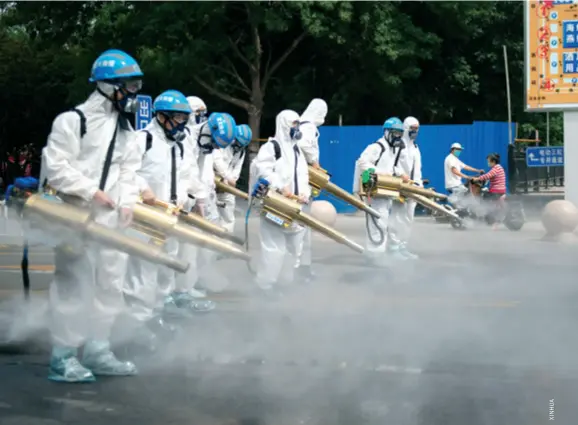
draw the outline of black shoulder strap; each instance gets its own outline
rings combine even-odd
[[[275,159],[278,160],[282,157],[281,150],[279,143],[276,140],[272,139],[269,141],[273,144],[275,153]]]
[[[147,130],[143,130],[146,134],[146,142],[145,153],[149,151],[151,149],[153,140],[152,134]],[[184,157],[184,148],[182,143],[180,142],[175,142],[178,146],[180,151],[180,156],[182,160]],[[187,129],[187,127],[184,128]]]
[[[402,147],[398,147],[398,151],[395,159],[394,166],[395,167],[397,167],[399,162],[401,153],[403,149]]]
[[[80,119],[80,135],[81,139],[83,138],[87,131],[86,117],[84,114],[80,109],[75,108],[71,110],[76,113],[77,113]]]
[[[376,144],[380,147],[381,151],[379,155],[377,160],[376,160],[374,164],[376,167],[385,151],[385,148],[383,144],[379,142],[375,142],[375,144]]]
[[[144,131],[146,134],[146,142],[145,153],[149,151],[152,147],[152,141],[153,143],[152,135],[149,131],[145,130]]]
[[[116,142],[118,128],[119,126],[119,120],[117,120],[112,138],[109,145],[106,156],[104,165],[101,176],[99,187],[100,190],[105,190],[106,183],[111,164]]]

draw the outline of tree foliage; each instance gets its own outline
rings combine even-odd
[[[290,108],[301,112],[312,97],[323,97],[329,104],[328,123],[336,124],[341,116],[345,125],[381,123],[388,116],[414,115],[424,123],[462,123],[477,120],[507,120],[503,45],[508,49],[513,115],[523,132],[536,127],[545,135],[545,115],[525,113],[523,109],[523,2],[463,2],[244,1],[236,2],[118,2],[0,2],[0,95],[4,106],[0,115],[0,140],[3,146],[32,142],[42,146],[54,115],[82,101],[91,89],[87,80],[92,62],[102,50],[114,47],[126,50],[138,59],[145,73],[144,91],[154,96],[169,87],[204,98],[210,110],[230,111],[240,122],[249,122],[255,134],[265,136],[273,131],[274,117],[281,109]],[[559,114],[552,114],[552,141],[561,140],[561,120]]]

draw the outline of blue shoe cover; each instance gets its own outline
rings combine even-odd
[[[87,383],[94,382],[95,378],[92,372],[88,369],[81,365],[77,358],[77,350],[72,348],[55,346],[52,351],[49,368],[48,380],[56,382],[79,383]]]
[[[216,303],[210,300],[204,299],[199,299],[192,297],[189,293],[185,292],[174,292],[171,297],[172,298],[172,302],[177,308],[186,310],[195,313],[203,313],[213,311],[216,307]]]
[[[403,254],[402,247],[398,246],[392,246],[388,251],[387,257],[391,259],[396,260],[405,261],[409,259],[408,257]]]
[[[411,260],[415,260],[419,259],[419,256],[409,251],[406,247],[402,247],[400,250],[401,255],[405,256],[406,258]]]
[[[93,341],[88,342],[85,346],[82,362],[83,365],[91,370],[94,375],[111,376],[132,376],[138,374],[137,368],[133,363],[128,361],[124,362],[117,359],[110,349],[110,344],[106,341]]]

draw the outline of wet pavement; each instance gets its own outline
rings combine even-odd
[[[26,308],[19,301],[19,275],[4,267],[18,264],[17,253],[0,256],[0,312],[6,335],[28,336],[27,341],[5,343],[0,358],[0,425],[120,424],[229,425],[340,424],[445,425],[534,425],[554,421],[560,424],[574,424],[578,415],[578,370],[575,331],[578,299],[576,245],[541,242],[539,225],[528,225],[519,233],[481,228],[459,233],[442,224],[417,223],[413,241],[421,260],[394,264],[390,273],[365,266],[361,258],[332,243],[316,237],[315,261],[320,280],[311,286],[301,284],[283,287],[284,297],[265,299],[254,294],[245,266],[230,260],[219,262],[231,279],[231,287],[215,297],[219,309],[208,315],[176,320],[181,332],[150,353],[120,321],[115,336],[118,355],[135,360],[142,374],[132,378],[103,378],[89,385],[64,385],[47,382],[47,336],[43,325],[44,289],[51,276],[44,269],[33,275],[34,301]],[[341,218],[338,227],[357,241],[363,240],[363,220]],[[50,253],[38,251],[33,264],[50,267]],[[17,322],[30,324],[30,332],[14,331]]]

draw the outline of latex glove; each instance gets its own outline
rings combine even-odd
[[[199,215],[204,217],[205,209],[205,207],[204,202],[197,200],[193,208],[193,212],[197,213]]]
[[[321,169],[320,164],[317,162],[313,162],[315,163],[311,164],[312,167],[316,169]]]
[[[293,193],[290,188],[290,186],[285,186],[287,187],[283,188],[281,193],[286,197],[291,198],[293,197]]]
[[[232,179],[230,180],[228,179],[224,181],[230,186],[234,187],[236,186],[237,180],[232,180]]]
[[[124,207],[126,208],[121,208],[120,213],[120,227],[123,228],[129,227],[132,223],[133,217],[133,213],[132,209],[128,208]]]
[[[307,196],[301,195],[297,199],[300,204],[308,204],[309,202],[309,198]]]
[[[410,181],[410,177],[408,175],[404,174],[401,177],[401,178],[404,183],[408,183]]]
[[[143,203],[150,205],[154,205],[155,199],[156,198],[153,192],[149,189],[145,189],[142,193],[141,196],[143,200]]]
[[[93,201],[96,205],[108,208],[113,209],[115,208],[115,204],[113,200],[103,191],[102,190],[98,190],[94,195],[93,197]]]

